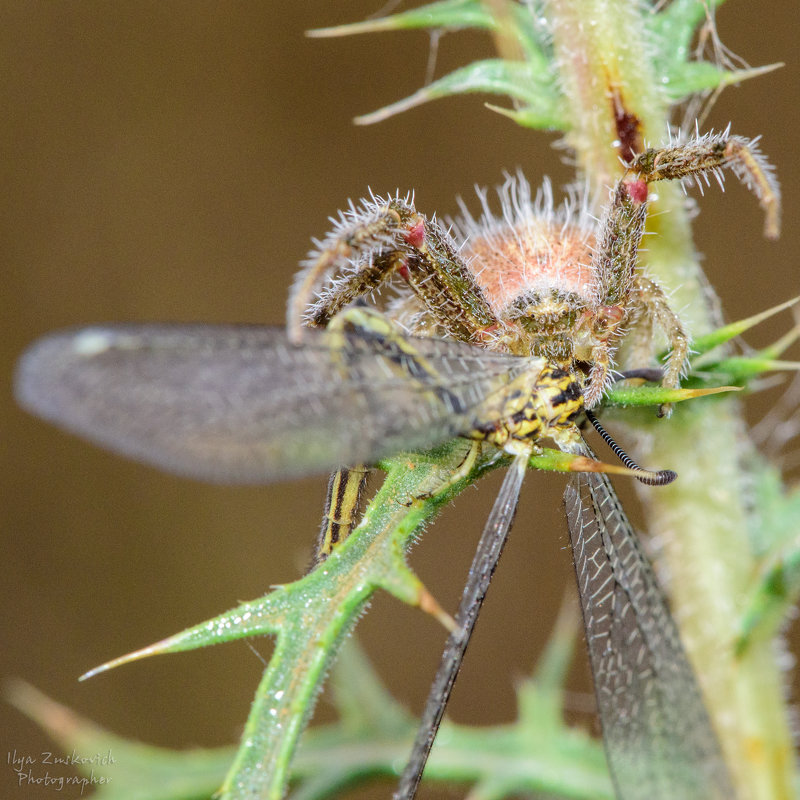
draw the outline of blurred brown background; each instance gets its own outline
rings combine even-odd
[[[16,357],[33,338],[54,328],[97,321],[166,320],[282,323],[287,288],[312,236],[326,232],[330,214],[371,187],[378,192],[413,189],[423,212],[453,213],[456,194],[473,197],[473,184],[496,184],[503,170],[521,167],[535,185],[547,173],[558,186],[571,178],[546,134],[523,131],[481,107],[479,96],[441,101],[370,128],[353,127],[350,118],[412,93],[424,80],[429,43],[423,32],[323,41],[306,39],[303,30],[362,18],[380,9],[380,0],[332,2],[23,2],[0,4],[0,118],[2,298],[2,439],[3,625],[0,676],[22,676],[49,694],[120,734],[167,746],[216,745],[236,740],[264,665],[245,643],[142,662],[78,685],[76,676],[92,666],[215,615],[301,573],[317,528],[324,494],[324,478],[261,489],[208,487],[173,478],[99,451],[21,413],[13,403],[9,382]],[[723,42],[754,65],[785,61],[785,69],[724,93],[706,127],[733,123],[735,132],[763,135],[763,148],[776,165],[785,193],[785,233],[777,245],[763,241],[758,204],[730,180],[725,197],[713,186],[702,201],[696,237],[730,320],[756,312],[798,294],[796,209],[798,104],[794,0],[771,2],[768,16],[757,4],[731,0],[717,15]],[[530,475],[513,535],[451,707],[459,721],[501,721],[513,715],[513,683],[530,670],[563,596],[573,580],[561,507],[562,478]],[[358,630],[384,678],[402,700],[419,710],[445,636],[436,623],[382,595]],[[413,553],[413,564],[446,607],[453,608],[500,476],[494,476],[447,510]],[[51,744],[31,723],[3,705],[3,752],[38,754]],[[490,50],[486,38],[464,32],[443,38],[437,74]],[[1,770],[2,797],[50,797],[50,792],[17,788],[9,766]],[[750,338],[755,344],[767,343],[788,325],[786,316]],[[753,419],[778,395],[749,400]],[[576,668],[575,688],[587,688],[585,667]],[[272,645],[261,639],[253,644],[266,659]],[[316,718],[332,716],[323,696]],[[388,787],[373,788],[367,796],[388,797]]]

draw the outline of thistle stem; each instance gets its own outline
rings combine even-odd
[[[751,484],[741,457],[750,450],[739,402],[727,399],[680,409],[671,420],[654,424],[646,456],[638,454],[643,461],[676,467],[681,478],[669,487],[641,492],[650,532],[664,547],[660,566],[668,577],[672,605],[686,647],[697,672],[740,797],[767,800],[792,797],[792,750],[780,671],[772,650],[754,647],[738,658],[733,649],[742,611],[741,602],[755,563],[748,536],[749,516],[746,487]],[[648,13],[644,5],[623,0],[549,0],[544,4],[552,31],[555,56],[570,127],[566,140],[575,153],[579,169],[601,204],[622,170],[622,161],[646,145],[663,143],[668,131],[668,105],[649,61],[643,14]],[[680,186],[659,184],[658,199],[652,203],[648,229],[658,235],[647,238],[646,270],[672,295],[688,329],[696,336],[708,332],[715,320],[694,248]]]

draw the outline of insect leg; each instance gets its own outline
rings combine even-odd
[[[328,484],[323,518],[309,569],[309,571],[327,558],[336,546],[348,537],[357,523],[363,492],[370,471],[364,466],[360,465],[352,468],[342,468],[331,474]]]
[[[529,444],[516,455],[507,473],[484,529],[472,564],[456,617],[457,630],[447,640],[438,671],[430,690],[410,758],[403,773],[393,800],[410,800],[414,797],[439,726],[491,579],[507,539],[513,521],[530,452]]]

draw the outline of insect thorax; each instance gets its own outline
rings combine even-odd
[[[565,432],[574,430],[574,421],[583,408],[583,396],[581,382],[573,372],[549,365],[540,370],[525,371],[493,396],[492,400],[482,406],[474,421],[472,429],[464,434],[470,438],[488,441],[501,448],[511,440],[530,440],[535,441],[545,438],[560,438]]]

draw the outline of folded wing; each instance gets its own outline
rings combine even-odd
[[[258,483],[328,471],[341,464],[372,463],[395,452],[428,449],[467,429],[475,408],[522,370],[545,362],[492,353],[460,343],[431,339],[393,339],[309,330],[299,345],[290,343],[282,329],[251,326],[125,325],[86,328],[53,334],[35,343],[22,357],[15,380],[18,399],[25,408],[62,427],[131,457],[182,475],[221,483]]]

